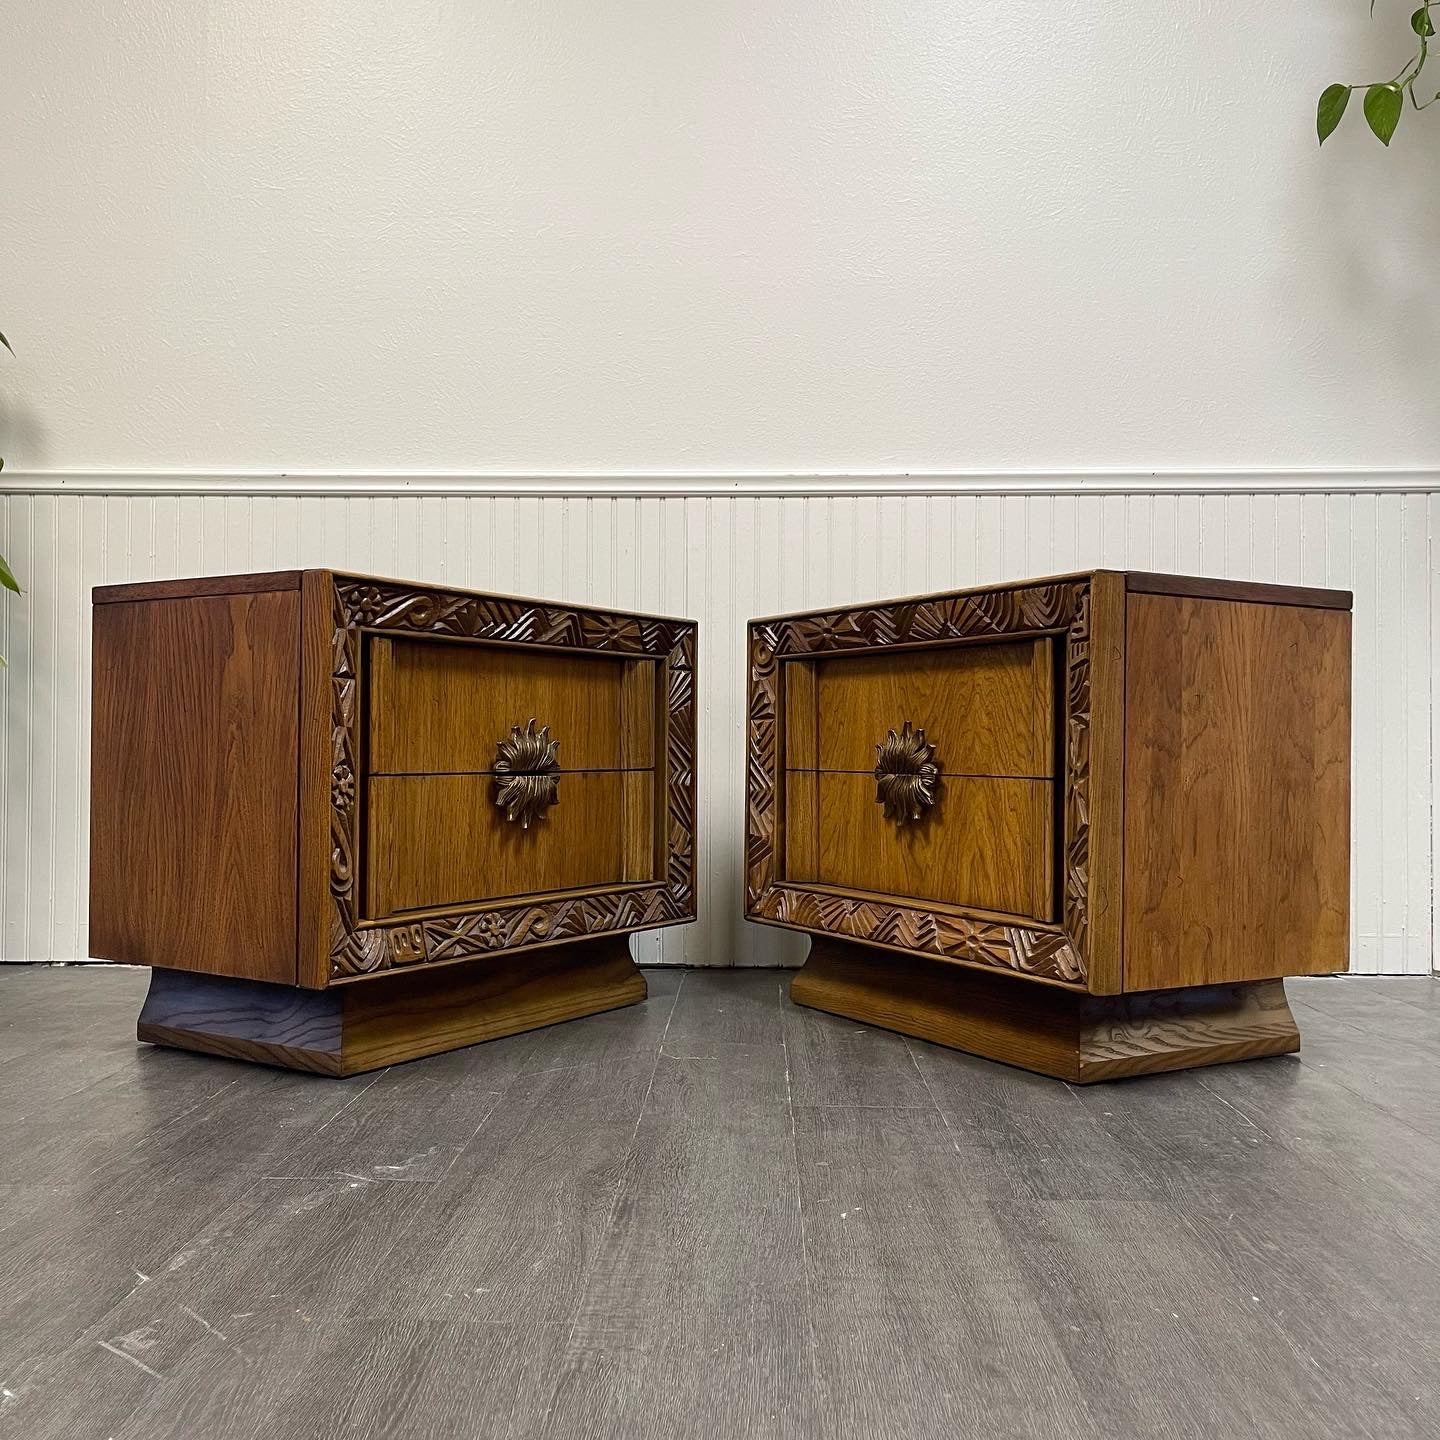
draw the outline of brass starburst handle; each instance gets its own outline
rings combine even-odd
[[[549,726],[537,730],[533,716],[524,730],[515,724],[509,736],[497,742],[497,754],[494,764],[497,791],[494,803],[503,811],[508,822],[519,822],[523,829],[528,829],[531,822],[541,818],[558,799],[558,742],[551,739]]]
[[[890,729],[884,742],[877,745],[878,758],[873,773],[877,783],[876,802],[882,805],[885,817],[899,825],[918,821],[936,801],[935,787],[940,773],[935,758],[935,746],[927,741],[924,728],[913,729],[910,721],[906,719],[900,732]]]

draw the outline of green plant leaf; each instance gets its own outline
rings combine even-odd
[[[1421,37],[1429,37],[1435,35],[1435,29],[1427,8],[1423,6],[1413,13],[1410,20],[1412,30]]]
[[[1403,106],[1403,94],[1398,84],[1390,83],[1371,85],[1366,92],[1364,103],[1364,113],[1371,130],[1387,148],[1400,119]]]
[[[14,353],[9,341],[6,338],[3,333],[0,333],[0,344],[3,344],[5,348],[13,354]]]
[[[1345,112],[1351,93],[1351,86],[1336,83],[1329,86],[1322,93],[1317,106],[1317,132],[1321,145],[1338,125]]]
[[[0,557],[0,585],[18,595],[22,593],[21,589],[13,573],[3,557]]]

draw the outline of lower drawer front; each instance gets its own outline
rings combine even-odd
[[[875,781],[870,775],[819,772],[816,776],[818,816],[817,883],[1050,921],[1053,917],[1053,782],[989,777],[942,777],[936,803],[921,822],[900,826],[886,819],[875,797]]]
[[[557,802],[527,829],[508,821],[495,803],[495,779],[487,774],[372,776],[369,782],[366,860],[367,912],[372,919],[412,910],[452,907],[532,893],[605,885],[651,877],[635,873],[636,837],[651,833],[653,789],[647,773],[606,771],[561,774]]]

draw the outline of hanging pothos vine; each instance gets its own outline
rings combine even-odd
[[[1317,108],[1317,132],[1321,145],[1338,125],[1346,110],[1353,91],[1364,90],[1363,111],[1370,129],[1383,144],[1388,146],[1401,117],[1407,93],[1415,110],[1422,110],[1440,98],[1440,92],[1419,100],[1414,88],[1427,62],[1429,40],[1436,34],[1430,12],[1433,5],[1440,5],[1440,0],[1425,0],[1410,18],[1410,25],[1418,40],[1418,47],[1398,73],[1392,79],[1360,85],[1337,83],[1329,86],[1321,93]],[[1375,0],[1371,0],[1371,12],[1373,16]]]

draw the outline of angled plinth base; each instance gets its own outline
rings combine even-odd
[[[156,968],[137,1027],[139,1041],[336,1076],[349,1075],[624,1006],[646,999],[647,983],[629,955],[628,937],[621,934],[456,966],[402,973],[317,990]]]
[[[1280,979],[1114,996],[1093,996],[856,944],[816,937],[809,958],[791,984],[794,1002],[1076,1083],[1084,1083],[1288,1053],[1299,1050],[1300,1038]]]

